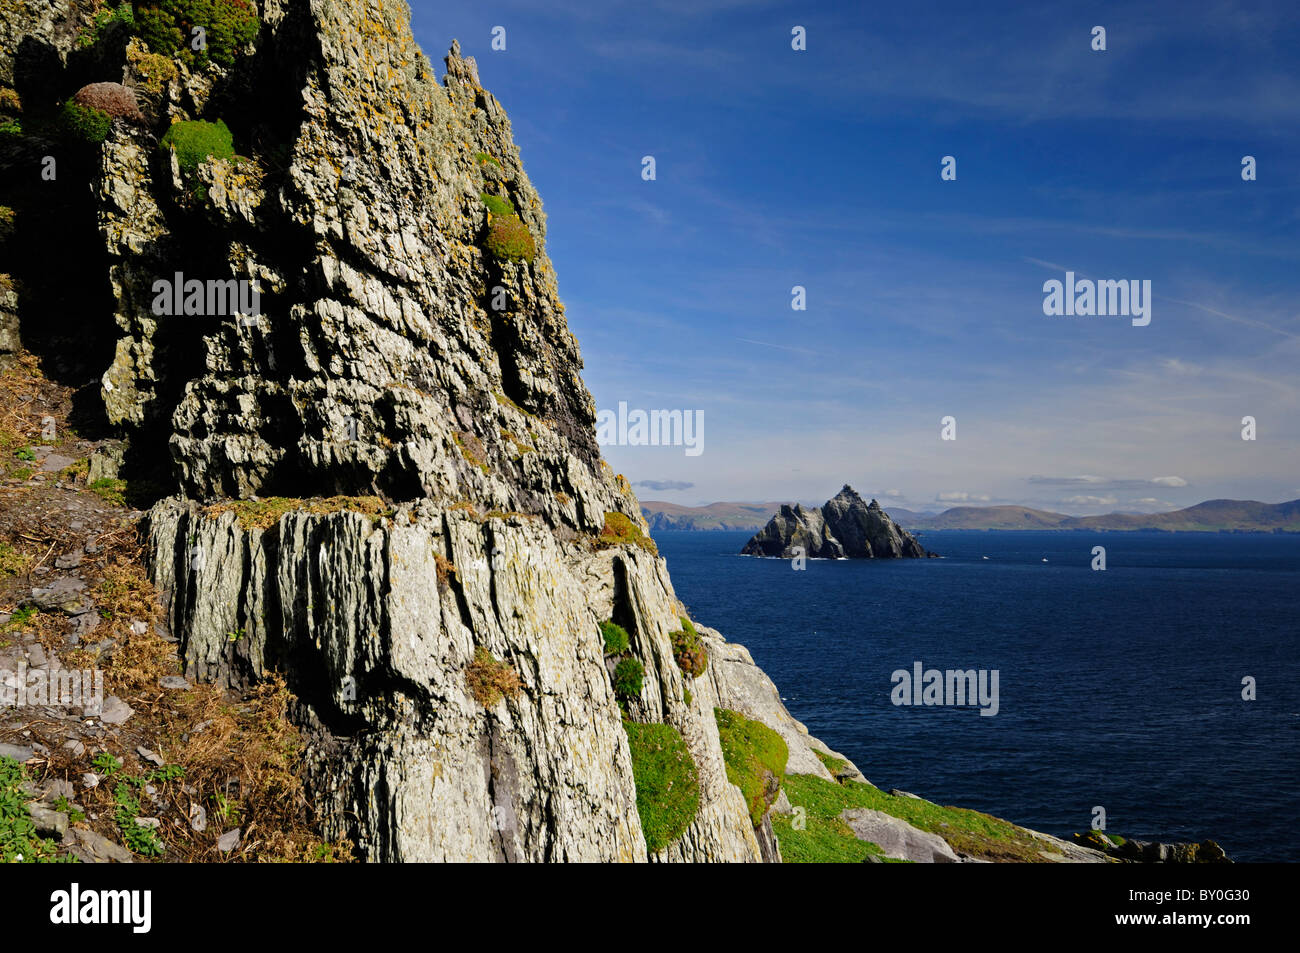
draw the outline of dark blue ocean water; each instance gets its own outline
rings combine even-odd
[[[938,802],[974,808],[1061,836],[1090,827],[1094,805],[1106,808],[1107,830],[1130,837],[1178,841],[1214,838],[1238,861],[1300,861],[1296,832],[1300,796],[1300,537],[1266,535],[931,532],[921,537],[924,545],[947,558],[924,560],[809,561],[806,571],[794,571],[788,561],[737,556],[747,533],[661,532],[654,535],[691,617],[746,645],[781,691],[789,710],[827,744],[849,756],[880,788],[899,787]],[[891,673],[919,661],[927,668],[999,670],[1000,712],[989,718],[974,708],[893,706]],[[1107,571],[1090,570],[1094,544],[1107,547]],[[1243,676],[1257,679],[1257,701],[1241,699]]]

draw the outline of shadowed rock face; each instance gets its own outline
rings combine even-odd
[[[799,547],[808,558],[922,558],[930,555],[913,536],[894,523],[874,499],[869,504],[849,486],[845,485],[837,495],[821,507],[808,509],[798,504],[794,506],[785,505],[744,547],[741,554],[791,558]]]

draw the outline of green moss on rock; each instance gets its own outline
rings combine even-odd
[[[180,169],[187,175],[194,175],[201,164],[209,158],[230,159],[235,155],[232,133],[222,120],[212,123],[200,120],[175,122],[163,137],[160,143],[161,150],[175,152]]]
[[[112,118],[107,112],[93,107],[83,106],[69,99],[64,105],[61,115],[61,124],[65,133],[76,140],[95,145],[102,143],[107,137],[112,127]]]
[[[517,211],[511,202],[505,198],[487,193],[481,193],[480,197],[484,205],[493,216],[506,216],[517,215]]]

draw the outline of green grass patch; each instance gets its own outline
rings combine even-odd
[[[126,481],[114,478],[101,478],[90,483],[87,488],[106,502],[120,506],[125,505],[125,495],[127,488]]]
[[[845,838],[857,839],[838,816],[847,808],[871,808],[904,820],[919,829],[942,836],[956,852],[985,860],[1029,862],[1043,861],[1040,851],[1049,848],[1016,825],[974,810],[936,805],[921,799],[891,796],[869,784],[853,781],[840,784],[810,775],[788,775],[785,782],[787,796],[792,807],[802,807],[806,813],[806,830],[794,830],[790,817],[774,818],[783,856],[790,861],[831,861],[832,855],[850,857],[856,849]]]
[[[624,721],[624,727],[627,734],[637,792],[637,807],[649,853],[657,853],[678,838],[694,820],[699,806],[699,792],[697,768],[681,735],[675,728],[664,724],[640,724]]]
[[[737,712],[716,707],[714,711],[725,762],[728,780],[739,787],[744,795],[752,823],[757,827],[777,795],[783,782],[789,753],[787,745],[778,733],[761,722],[746,718]]]
[[[833,776],[836,776],[847,767],[847,760],[831,756],[813,747],[811,750]]]

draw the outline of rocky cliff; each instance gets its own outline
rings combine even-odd
[[[874,499],[869,503],[846,484],[837,495],[821,507],[805,508],[800,504],[783,506],[771,519],[744,547],[741,554],[790,558],[800,549],[807,558],[916,558],[930,555],[913,536],[894,523]]]
[[[689,624],[627,484],[599,458],[591,400],[545,249],[546,221],[501,107],[454,44],[440,76],[413,42],[407,6],[397,0],[263,0],[249,41],[201,57],[156,47],[145,13],[112,4],[7,0],[0,79],[17,119],[4,145],[4,168],[36,179],[49,155],[58,167],[45,192],[5,190],[24,241],[7,262],[5,311],[19,314],[25,344],[68,378],[94,373],[77,400],[119,439],[90,463],[93,474],[149,487],[156,499],[145,521],[146,556],[188,675],[242,689],[280,673],[297,699],[294,717],[310,738],[304,769],[322,827],[371,860],[774,860],[781,856],[769,822],[729,779],[714,708],[760,716],[787,739],[792,760],[817,776],[831,777],[770,683],[741,649]],[[695,800],[652,832],[657,748],[639,750],[635,725],[664,726]],[[678,657],[685,626],[713,664],[703,676]],[[77,254],[78,283],[62,282],[49,260],[58,243]],[[213,308],[211,290],[258,294]],[[627,644],[610,649],[600,623],[626,633]]]

